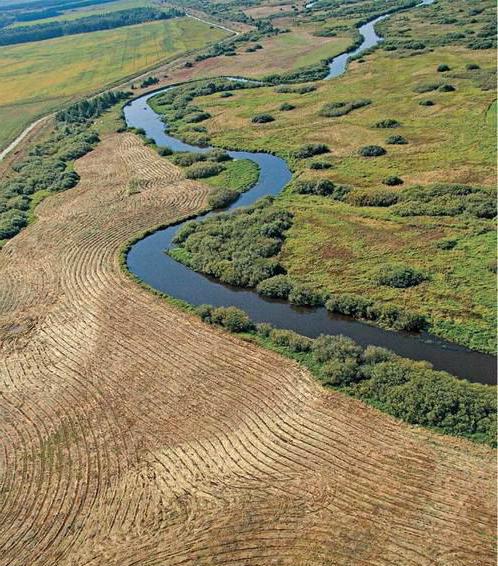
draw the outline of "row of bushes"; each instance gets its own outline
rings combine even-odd
[[[391,207],[392,212],[400,216],[455,216],[463,214],[469,214],[478,218],[489,219],[493,218],[497,215],[496,198],[496,192],[484,188],[455,184],[436,184],[429,186],[415,186],[396,191],[388,190],[370,190],[352,189],[346,186],[337,185],[327,179],[297,180],[293,186],[293,191],[298,194],[322,196],[326,196],[358,207]],[[403,184],[403,180],[397,176],[390,176],[383,180],[384,184],[390,186],[398,186]]]
[[[411,424],[435,428],[447,434],[465,436],[475,441],[496,445],[496,399],[495,388],[460,380],[442,371],[435,371],[429,363],[412,361],[398,356],[390,350],[376,346],[362,347],[351,339],[341,335],[323,335],[313,339],[289,330],[276,329],[267,323],[254,324],[245,312],[233,307],[213,307],[209,305],[202,305],[196,308],[197,313],[206,323],[218,325],[236,333],[251,333],[262,343],[298,360],[312,370],[324,385],[340,388],[343,392],[374,405],[378,408]]]

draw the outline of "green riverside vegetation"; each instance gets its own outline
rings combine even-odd
[[[313,340],[289,330],[275,329],[268,323],[253,324],[245,312],[233,307],[213,307],[209,305],[202,305],[196,308],[196,312],[203,321],[223,327],[232,332],[241,333],[249,339],[294,359],[308,368],[324,385],[357,398],[410,424],[425,426],[446,434],[465,437],[474,441],[496,446],[497,415],[496,388],[457,379],[445,372],[435,370],[426,362],[417,362],[403,358],[384,348],[373,346],[363,348],[349,338],[339,335],[322,335]]]

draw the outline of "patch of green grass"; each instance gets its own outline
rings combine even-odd
[[[59,108],[67,102],[125,80],[162,62],[225,37],[227,33],[190,18],[180,18],[103,31],[89,33],[14,46],[0,47],[0,83],[2,87],[0,94],[0,148],[4,146],[30,123],[40,116]]]
[[[259,167],[251,160],[242,159],[224,162],[225,170],[215,176],[204,179],[203,183],[207,184],[213,187],[220,188],[227,188],[242,192],[256,184],[259,176]]]
[[[28,213],[28,224],[35,222],[37,218],[35,210],[38,205],[46,198],[54,193],[48,190],[39,190],[33,194],[31,199],[29,208]]]

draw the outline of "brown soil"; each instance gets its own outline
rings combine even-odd
[[[0,562],[1,566],[106,565],[336,565],[459,566],[496,564],[493,545],[495,501],[494,453],[491,449],[410,428],[354,400],[324,389],[296,364],[204,324],[142,289],[119,269],[119,249],[136,232],[202,208],[208,192],[202,185],[183,180],[177,170],[130,134],[114,134],[76,164],[82,179],[78,187],[44,201],[38,211],[39,220],[6,244],[0,255],[0,329],[2,341],[0,360]],[[140,194],[129,195],[126,187],[133,177],[147,180]]]

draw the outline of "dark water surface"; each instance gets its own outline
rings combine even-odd
[[[324,308],[305,308],[292,306],[286,302],[263,298],[253,291],[225,285],[191,270],[169,257],[164,251],[170,247],[173,237],[182,224],[178,224],[151,234],[133,245],[127,256],[127,265],[131,272],[152,287],[173,297],[184,300],[195,305],[206,303],[218,306],[235,306],[244,310],[256,322],[269,322],[277,327],[291,329],[310,337],[315,337],[321,334],[342,334],[350,337],[363,346],[370,344],[386,347],[400,355],[417,360],[428,360],[435,367],[471,381],[490,384],[496,382],[496,359],[492,356],[472,351],[425,333],[418,334],[403,332],[387,331],[350,318],[331,314]],[[260,168],[260,176],[256,185],[240,197],[229,209],[250,205],[263,196],[278,194],[291,179],[291,173],[285,161],[269,154],[238,151],[229,151],[233,159],[249,159],[257,163]],[[159,93],[155,92],[130,102],[124,109],[126,121],[129,126],[144,129],[148,137],[154,139],[158,146],[167,146],[176,151],[188,151],[203,152],[209,150],[183,143],[165,132],[165,125],[147,103],[148,99]],[[378,18],[367,25],[372,29]],[[341,74],[345,69],[347,58],[352,54],[347,54]],[[331,68],[338,70],[332,61]],[[434,0],[426,0],[424,4],[430,3]]]
[[[330,79],[342,75],[346,70],[349,59],[354,56],[358,55],[383,41],[383,38],[376,33],[375,29],[375,25],[381,21],[390,17],[391,14],[386,14],[375,18],[358,28],[359,33],[363,37],[363,41],[358,48],[351,52],[347,52],[339,55],[332,60],[329,64],[329,73],[325,79]],[[432,4],[436,0],[423,0],[415,7],[418,7]]]

